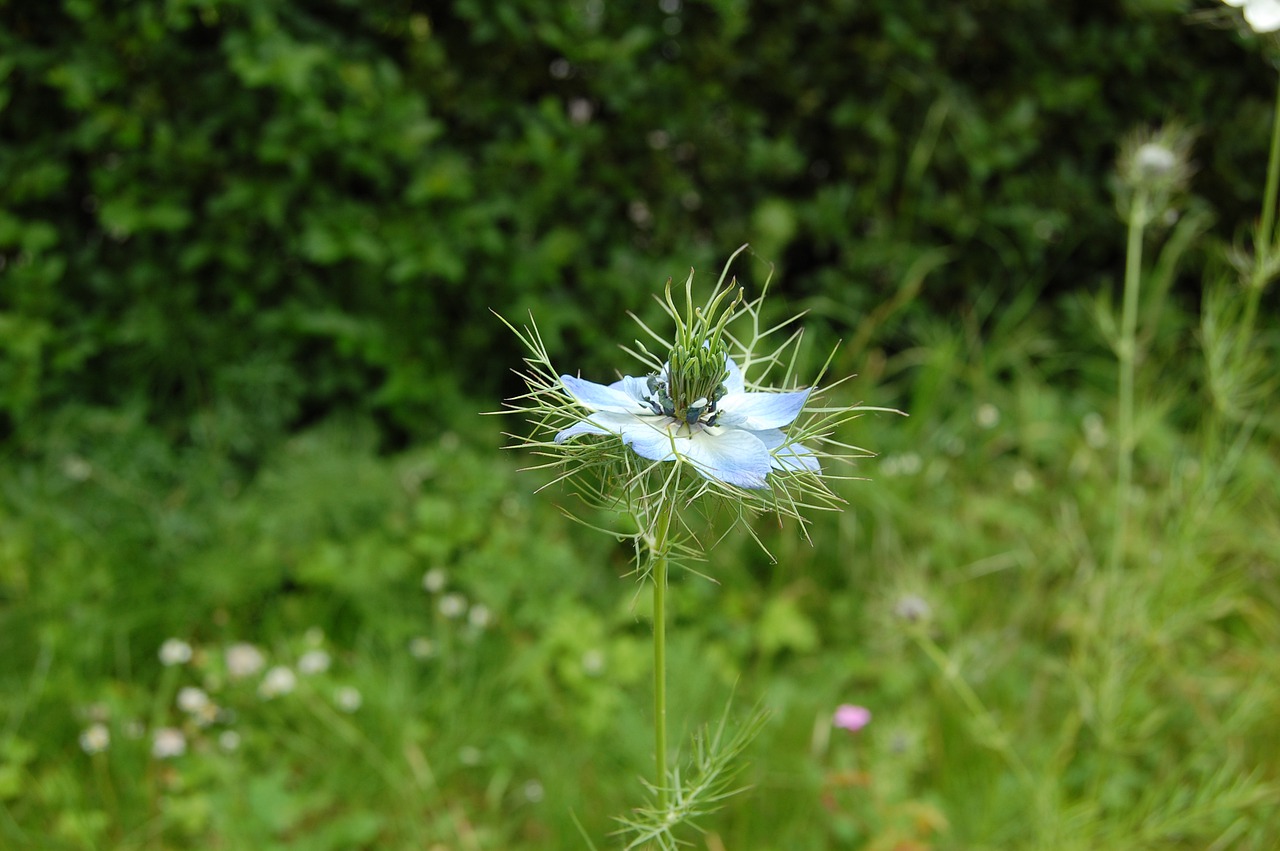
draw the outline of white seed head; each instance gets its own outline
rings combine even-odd
[[[297,666],[299,673],[306,675],[313,675],[325,672],[330,668],[331,658],[329,653],[321,649],[314,649],[306,652],[299,658]]]
[[[254,645],[240,641],[228,647],[225,652],[225,659],[228,675],[233,679],[241,679],[253,676],[265,667],[266,661],[264,654]]]
[[[100,722],[95,722],[80,733],[79,742],[81,749],[88,754],[96,754],[105,751],[110,743],[110,732],[106,725]]]
[[[191,660],[193,654],[192,647],[186,642],[177,638],[168,638],[162,644],[158,653],[161,663],[165,666],[173,666],[181,664],[185,664]]]
[[[185,734],[181,730],[171,727],[164,727],[156,730],[153,737],[152,754],[156,759],[166,759],[175,758],[185,754],[187,746]]]
[[[290,693],[295,689],[297,682],[296,674],[289,668],[285,666],[275,666],[268,670],[258,688],[259,695],[266,700]]]

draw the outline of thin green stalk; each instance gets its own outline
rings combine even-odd
[[[1117,434],[1118,452],[1116,502],[1116,523],[1110,563],[1113,570],[1119,565],[1127,536],[1129,513],[1129,495],[1133,476],[1134,426],[1134,399],[1136,332],[1142,262],[1143,237],[1148,214],[1149,199],[1145,189],[1136,191],[1129,213],[1121,333],[1117,349],[1119,364],[1119,404]]]
[[[1268,163],[1264,199],[1259,236],[1259,244],[1257,248],[1260,257],[1265,261],[1271,250],[1274,237],[1274,226],[1278,189],[1280,189],[1280,85],[1277,85],[1276,101]]]
[[[986,744],[1002,757],[1024,785],[1034,793],[1036,788],[1033,776],[1019,754],[1012,746],[1007,736],[977,694],[941,648],[921,630],[913,635],[918,646],[935,665],[977,723],[982,726],[987,739]]]
[[[1257,260],[1254,274],[1248,282],[1243,326],[1244,336],[1248,336],[1252,331],[1261,294],[1266,282],[1263,271],[1269,266],[1275,237],[1274,229],[1278,190],[1280,190],[1280,83],[1278,83],[1273,119],[1272,133],[1267,170],[1262,214],[1255,248]]]
[[[655,536],[651,543],[653,595],[655,764],[658,805],[661,810],[666,811],[669,804],[669,790],[667,784],[667,737],[665,617],[665,600],[668,581],[669,531],[674,504],[668,498],[660,510]]]

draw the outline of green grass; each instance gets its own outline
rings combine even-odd
[[[1280,843],[1280,583],[1280,483],[1274,409],[1218,412],[1190,313],[1170,313],[1146,351],[1171,353],[1159,363],[1139,361],[1134,501],[1119,565],[1108,565],[1114,525],[1114,366],[1104,346],[1050,327],[1050,315],[1017,298],[998,311],[915,327],[917,346],[888,358],[845,352],[871,370],[846,391],[872,404],[903,406],[913,417],[864,416],[844,436],[881,452],[840,488],[848,510],[815,520],[812,546],[766,517],[756,525],[780,563],[771,565],[745,533],[723,540],[700,567],[719,584],[686,574],[672,577],[669,650],[672,742],[681,742],[733,700],[731,716],[745,719],[757,701],[771,716],[748,753],[747,790],[689,838],[695,847],[768,849],[901,848],[1271,848]],[[498,849],[585,847],[575,820],[601,849],[651,773],[647,596],[630,575],[629,550],[562,517],[557,491],[540,493],[486,422],[392,458],[377,454],[369,428],[337,420],[291,439],[250,475],[211,445],[176,448],[124,414],[79,412],[3,462],[0,555],[0,844],[11,848]],[[307,650],[324,649],[332,663],[272,700],[259,695],[260,676],[231,678],[223,652],[236,641],[256,644],[271,665],[295,666]],[[858,735],[830,728],[831,711],[842,701],[871,707],[875,719]],[[174,703],[181,686],[200,686],[221,710],[203,724]],[[187,752],[169,760],[150,755],[155,730],[183,729]],[[169,636],[193,645],[191,662],[164,668],[156,653]],[[110,746],[91,756],[78,739],[96,721],[110,731]],[[444,587],[424,590],[423,574],[443,569]]]

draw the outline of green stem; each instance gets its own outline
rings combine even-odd
[[[975,722],[983,728],[982,732],[986,739],[985,744],[1000,754],[1022,782],[1030,789],[1035,789],[1032,775],[1018,753],[1011,745],[1006,735],[985,705],[946,654],[928,635],[921,631],[913,634],[917,644],[934,664],[963,703]]]
[[[1119,565],[1127,536],[1129,513],[1129,493],[1132,481],[1134,442],[1134,399],[1136,332],[1142,262],[1143,234],[1149,213],[1147,192],[1139,190],[1135,195],[1129,215],[1121,331],[1117,352],[1119,363],[1119,405],[1117,435],[1118,450],[1115,536],[1113,542],[1110,563],[1113,569]]]
[[[1280,190],[1280,84],[1278,84],[1276,98],[1261,220],[1255,247],[1257,262],[1255,270],[1248,283],[1243,328],[1245,338],[1252,332],[1261,293],[1266,283],[1264,271],[1269,265],[1275,237],[1274,229],[1278,190]]]
[[[673,509],[671,501],[666,499],[659,513],[657,527],[650,546],[651,558],[651,578],[653,582],[654,676],[654,714],[656,782],[659,808],[664,811],[669,807],[669,793],[667,782],[667,736],[665,614],[665,600],[668,581],[669,532]]]
[[[1261,259],[1265,260],[1271,251],[1274,235],[1274,226],[1278,188],[1280,188],[1280,119],[1280,86],[1278,84],[1267,172],[1264,199],[1257,250]]]

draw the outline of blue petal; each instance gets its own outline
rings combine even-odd
[[[632,399],[647,408],[648,406],[646,400],[649,395],[648,386],[648,377],[641,377],[626,376],[608,386],[612,389],[618,390],[626,394]]]
[[[583,420],[557,433],[554,439],[555,443],[560,444],[574,437],[585,434],[594,435],[606,435],[612,433],[607,430],[596,425],[586,420]]]
[[[653,461],[670,461],[676,458],[675,446],[680,441],[667,429],[675,425],[670,418],[658,416],[649,417],[633,417],[621,433],[624,443],[629,446],[640,456]]]
[[[615,435],[621,438],[624,444],[631,447],[636,453],[648,459],[658,461],[674,460],[673,439],[666,426],[673,423],[669,418],[657,416],[639,416],[605,411],[594,413],[589,417],[558,433],[555,439],[558,444],[582,434],[599,435]]]
[[[788,425],[798,416],[806,401],[810,391],[808,389],[782,393],[761,393],[751,392],[726,395],[719,405],[721,412],[718,420],[721,424],[751,431],[759,431]]]
[[[768,487],[766,477],[771,467],[769,450],[758,437],[747,431],[712,427],[706,428],[690,437],[677,439],[677,447],[683,456],[706,478],[720,481],[740,488],[763,489]]]
[[[770,429],[753,433],[765,444],[771,455],[773,469],[802,472],[822,473],[819,461],[812,450],[798,443],[786,444],[786,435],[779,429]]]
[[[569,395],[578,403],[594,411],[609,411],[619,413],[635,413],[641,403],[619,388],[598,384],[568,375],[561,375],[560,379]]]
[[[726,367],[728,371],[728,376],[725,383],[727,395],[741,394],[745,392],[745,384],[743,374],[741,370],[731,357],[726,354]]]

